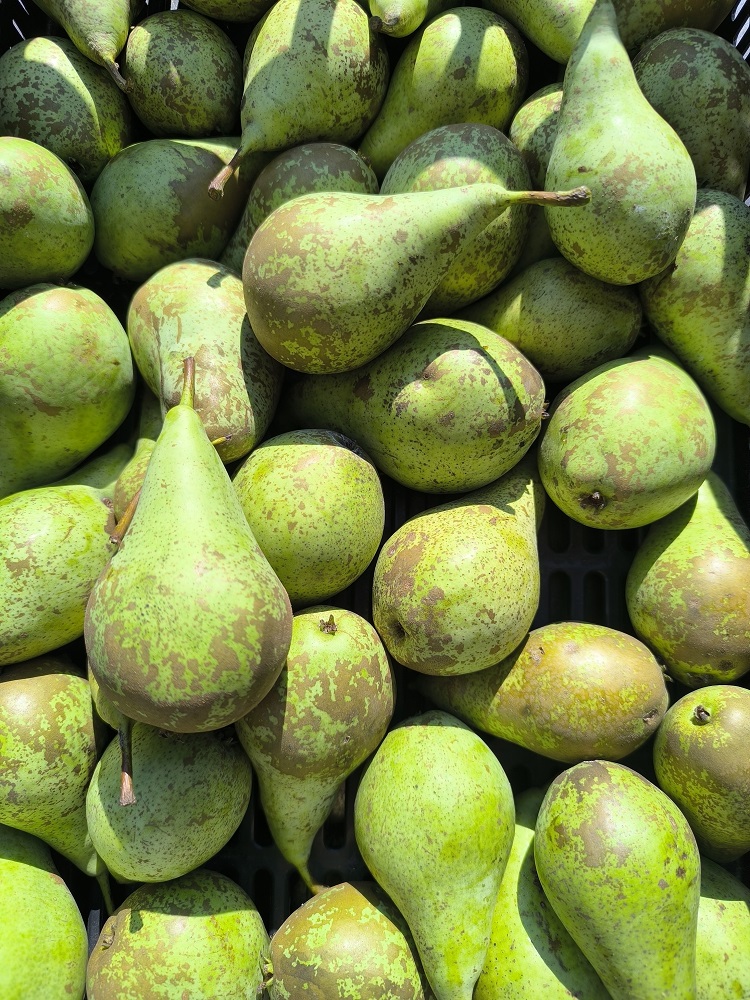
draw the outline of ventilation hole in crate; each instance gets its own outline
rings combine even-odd
[[[260,796],[257,792],[257,787],[252,802],[252,840],[255,845],[261,847],[268,847],[273,845],[273,840],[260,800]]]
[[[549,610],[551,622],[565,621],[571,618],[571,582],[568,574],[559,571],[549,574]]]
[[[273,921],[274,879],[270,871],[265,869],[260,869],[255,874],[252,884],[252,889],[249,893],[259,912],[265,927],[269,927]]]
[[[586,614],[586,620],[594,624],[607,625],[607,611],[606,592],[607,582],[603,574],[596,572],[586,573],[583,582],[583,597]]]
[[[301,877],[296,870],[292,870],[289,875],[287,880],[288,896],[288,912],[292,912],[301,906],[310,896],[310,892]]]
[[[549,500],[546,506],[545,516],[546,530],[545,535],[548,547],[553,552],[559,553],[567,551],[570,546],[570,533],[571,523],[569,518],[555,505]]]
[[[330,813],[323,827],[323,845],[329,849],[340,849],[346,843],[346,797],[345,786],[343,782],[337,793]]]
[[[591,553],[599,553],[603,551],[605,547],[605,531],[602,529],[597,529],[583,525],[580,536],[582,545],[585,551]]]
[[[643,537],[645,537],[645,529],[638,528],[634,529],[626,529],[617,532],[617,540],[619,548],[623,551],[629,553],[635,553],[637,550]]]

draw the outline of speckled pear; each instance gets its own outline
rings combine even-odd
[[[193,407],[192,359],[187,359],[185,387],[180,403],[169,410],[150,460],[135,512],[122,541],[94,586],[86,608],[84,632],[89,665],[104,694],[125,717],[179,733],[209,731],[231,724],[255,706],[270,690],[282,668],[290,644],[292,614],[288,596],[255,541],[224,466]]]
[[[370,23],[374,31],[393,37],[401,38],[413,33],[425,22],[430,20],[439,13],[453,6],[453,0],[370,0],[369,9],[371,14]]]
[[[720,865],[702,855],[701,860],[701,890],[698,918],[697,951],[697,1000],[712,1000],[720,996],[742,996],[750,993],[750,888]]]
[[[540,808],[534,835],[534,858],[541,887],[561,921],[597,972],[613,1000],[696,1000],[696,945],[700,882],[700,856],[687,820],[670,798],[640,774],[622,764],[609,761],[584,761],[564,771],[550,785]]]
[[[545,188],[551,190],[569,186],[572,179],[591,188],[591,202],[574,217],[547,205],[545,212],[553,240],[563,256],[588,274],[615,284],[635,284],[660,272],[673,261],[688,228],[696,201],[696,176],[690,155],[674,129],[653,109],[639,89],[628,55],[618,33],[617,19],[611,0],[596,0],[566,67],[556,136],[546,173]]]
[[[495,901],[512,843],[515,813],[510,783],[495,754],[478,735],[450,714],[434,710],[402,721],[389,732],[365,769],[356,795],[354,811],[355,841],[371,874],[396,905],[408,923],[436,1000],[470,1000],[486,956]]]
[[[662,668],[646,646],[629,634],[598,624],[566,621],[549,623],[534,629],[509,655],[492,667],[463,676],[418,678],[417,687],[440,709],[451,712],[479,731],[513,742],[543,756],[568,763],[597,758],[618,760],[633,752],[653,735],[667,711],[669,700]]]
[[[113,499],[115,519],[119,522],[128,506],[138,492],[142,484],[151,454],[163,423],[163,417],[160,400],[144,385],[140,385],[140,397],[136,404],[138,411],[138,420],[137,427],[131,439],[133,448],[132,456],[120,473],[115,484]]]

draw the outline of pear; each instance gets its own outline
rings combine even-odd
[[[103,876],[104,866],[94,847],[87,829],[85,802],[88,785],[97,764],[97,749],[90,689],[85,677],[81,676],[68,659],[53,656],[36,658],[3,669],[0,681],[0,788],[0,822],[39,837],[87,875]]]
[[[211,198],[219,198],[229,177],[242,160],[252,152],[284,150],[304,142],[324,140],[351,145],[368,129],[384,98],[388,81],[389,59],[383,40],[371,30],[364,8],[354,0],[277,0],[255,27],[247,43],[244,64],[244,87],[240,111],[242,139],[231,161],[215,175],[208,188]]]
[[[682,696],[669,709],[657,733],[653,748],[653,761],[657,783],[676,803],[689,821],[702,853],[717,862],[726,863],[741,857],[750,850],[750,759],[746,751],[750,730],[750,690],[732,684],[714,684]]]
[[[750,157],[750,69],[735,45],[711,32],[683,27],[665,31],[645,44],[634,59],[633,67],[639,87],[651,105],[677,132],[691,156],[695,168],[698,187],[724,191],[744,200]]]
[[[289,656],[275,686],[257,707],[235,723],[236,732],[253,765],[258,781],[262,807],[274,840],[285,859],[294,865],[312,893],[320,887],[308,868],[313,839],[331,812],[337,794],[347,777],[374,751],[384,736],[393,715],[395,699],[394,683],[388,656],[377,633],[370,623],[353,611],[320,604],[295,615]]]
[[[567,186],[572,179],[591,188],[591,203],[573,216],[546,205],[545,212],[553,239],[561,254],[586,273],[615,284],[635,284],[661,272],[673,261],[688,228],[696,201],[696,175],[689,153],[673,128],[653,109],[639,89],[630,60],[618,33],[616,13],[610,0],[596,0],[566,67],[556,136],[546,174],[545,187],[548,191]]]
[[[189,4],[183,1],[183,5],[199,12],[215,20],[241,24],[255,22],[272,4],[273,0],[190,0]]]
[[[0,134],[0,215],[7,220],[0,230],[0,289],[21,289],[39,282],[65,283],[78,272],[86,260],[94,242],[95,221],[90,201],[78,177],[62,159],[44,146],[25,138]]]
[[[148,388],[159,397],[164,413],[179,402],[183,380],[183,359],[189,355],[195,358],[196,383],[195,398],[196,411],[210,439],[217,441],[216,449],[225,465],[247,455],[265,435],[279,400],[284,369],[261,348],[246,316],[242,280],[228,268],[210,259],[190,258],[168,264],[146,279],[135,292],[127,309],[126,326],[134,360]]]
[[[141,381],[140,390],[140,398],[136,404],[138,412],[138,424],[132,437],[133,453],[117,478],[113,493],[114,513],[116,521],[120,521],[141,487],[151,454],[163,423],[163,417],[160,400]]]
[[[218,872],[201,868],[164,883],[142,885],[130,893],[102,928],[88,960],[86,986],[88,1000],[138,1000],[161,993],[165,982],[172,989],[195,1000],[254,1000],[262,986],[265,967],[268,961],[269,937],[258,910],[250,896],[232,879]]]
[[[92,63],[68,38],[37,36],[18,42],[0,56],[0,134],[27,139],[47,148],[67,164],[86,187],[91,185],[110,158],[134,140],[133,117],[128,100],[105,69]]]
[[[268,159],[264,156],[248,157],[241,171],[235,173],[220,204],[214,204],[206,195],[205,186],[215,171],[232,157],[239,144],[239,137],[224,136],[209,138],[148,138],[132,144],[115,155],[101,172],[91,190],[91,202],[95,223],[94,253],[100,265],[126,281],[141,283],[164,265],[191,257],[214,258],[220,254],[238,222],[254,178]]]
[[[671,28],[690,27],[712,32],[719,27],[735,6],[733,0],[674,0],[666,4],[661,0],[615,0],[618,20],[626,45],[631,52],[637,52],[644,42]]]
[[[355,150],[340,143],[330,142],[311,142],[298,145],[275,156],[259,173],[253,185],[240,221],[219,258],[220,262],[241,274],[244,257],[252,235],[263,220],[276,208],[295,197],[315,191],[349,191],[370,194],[378,194],[378,181],[370,167]]]
[[[356,442],[334,431],[320,429],[291,431],[265,439],[244,461],[233,475],[233,485],[252,531],[260,547],[286,589],[294,608],[327,600],[345,589],[362,575],[373,560],[382,541],[385,519],[385,501],[379,475],[371,460]]]
[[[247,314],[263,348],[285,366],[307,373],[332,374],[360,368],[392,345],[412,324],[458,253],[510,205],[553,200],[569,207],[585,204],[589,193],[581,188],[557,194],[528,191],[510,191],[500,184],[480,183],[445,190],[419,191],[384,196],[342,192],[306,194],[280,206],[255,230],[244,260],[243,277]]]
[[[358,146],[359,151],[370,163],[380,181],[398,154],[419,136],[439,126],[455,123],[484,123],[504,132],[525,93],[529,72],[528,54],[522,36],[509,22],[492,12],[476,6],[456,6],[435,16],[410,37],[392,72],[383,104]]]
[[[631,349],[641,331],[642,307],[636,288],[629,286],[617,286],[588,275],[561,256],[537,261],[479,300],[460,311],[459,317],[484,325],[515,344],[538,370],[545,382],[566,383],[583,376],[603,363],[624,356]]]
[[[744,996],[750,993],[750,888],[718,864],[705,857],[701,857],[701,890],[698,918],[697,953],[697,1000],[712,1000],[716,997]]]
[[[331,427],[357,440],[373,460],[380,471],[409,488],[428,493],[465,492],[488,484],[508,471],[525,455],[540,432],[544,409],[544,385],[537,371],[513,345],[480,325],[458,320],[435,320],[416,323],[393,346],[368,365],[345,375],[307,376],[290,387],[285,399],[285,415],[299,427]],[[469,394],[462,389],[468,383],[473,388]]]
[[[583,761],[566,770],[551,783],[540,808],[534,835],[534,858],[541,886],[558,917],[593,966],[613,1000],[696,1000],[696,946],[700,880],[700,856],[686,817],[662,791],[637,772],[621,764],[608,761]]]
[[[746,600],[750,589],[750,531],[724,481],[711,470],[696,494],[672,513],[654,523],[636,553],[627,575],[625,594],[630,621],[639,637],[649,645],[664,663],[670,676],[691,688],[720,683],[732,683],[750,670],[750,618]]]
[[[410,191],[436,190],[481,182],[498,183],[510,190],[524,190],[532,186],[523,158],[510,140],[494,127],[480,123],[463,123],[438,127],[425,133],[402,150],[388,169],[380,188],[381,195]],[[519,256],[526,233],[528,213],[533,206],[515,204],[497,217],[470,243],[465,246],[431,294],[421,314],[422,318],[447,315],[488,293],[504,279]]]
[[[401,38],[413,33],[425,22],[453,6],[452,0],[370,0],[369,9],[371,14],[370,23],[373,30],[395,38]]]
[[[355,799],[354,824],[356,843],[371,874],[400,910],[409,925],[429,983],[437,1000],[470,1000],[488,950],[493,909],[513,839],[514,806],[511,788],[501,764],[484,741],[468,727],[447,713],[435,711],[407,718],[390,730],[364,771]]]
[[[515,113],[508,129],[508,136],[522,155],[527,165],[532,185],[536,187],[543,187],[550,155],[556,138],[560,107],[564,90],[561,82],[544,85],[527,98]]]
[[[69,888],[57,872],[48,847],[40,839],[0,824],[0,883],[3,889],[0,899],[0,923],[6,930],[0,943],[0,996],[27,1000],[82,1000],[84,994],[88,946],[86,928],[79,908]]]
[[[148,15],[130,30],[125,49],[125,61],[129,100],[138,117],[153,136],[201,137],[232,134],[239,123],[239,111],[242,89],[242,62],[236,47],[227,34],[214,21],[194,11],[181,7],[176,10],[158,11]]]
[[[356,983],[356,1000],[434,1000],[426,982],[411,934],[402,916],[376,882],[341,882],[322,890],[291,913],[272,937],[270,947],[272,974],[266,985],[270,1000],[288,1000],[308,993],[331,1000],[350,1000],[352,983]]]
[[[660,340],[674,353],[710,397],[733,419],[750,425],[750,404],[747,389],[747,355],[750,348],[750,269],[748,265],[747,246],[750,235],[750,208],[741,199],[722,191],[700,190],[697,195],[695,214],[673,266],[638,286],[646,319]]]
[[[120,882],[164,882],[195,870],[215,855],[235,833],[247,809],[252,788],[252,771],[246,755],[230,730],[206,733],[173,733],[135,722],[132,733],[133,779],[138,799],[125,807],[120,804],[121,760],[119,739],[115,738],[108,744],[95,768],[86,793],[85,813],[91,840],[113,876]]]
[[[541,997],[558,1000],[580,997],[586,1000],[610,1000],[609,995],[595,972],[551,907],[540,885],[534,862],[534,829],[545,790],[531,786],[515,798],[516,823],[513,842],[495,905],[490,941],[486,961],[476,985],[473,1000],[537,1000]]]
[[[246,713],[268,693],[282,668],[290,644],[292,614],[288,596],[255,541],[228,476],[193,407],[192,359],[188,359],[184,394],[179,404],[169,410],[151,457],[133,518],[121,543],[92,589],[86,609],[84,631],[90,667],[104,694],[125,717],[182,733],[207,731],[229,725]]]
[[[53,482],[69,474],[115,432],[130,411],[135,394],[135,371],[126,333],[111,307],[95,292],[72,283],[62,286],[42,282],[11,293],[0,301],[0,497]],[[46,345],[40,351],[40,338]]]
[[[127,84],[120,72],[116,60],[125,45],[129,30],[139,6],[138,0],[110,0],[105,5],[85,3],[80,0],[35,0],[36,5],[62,27],[82,54],[108,71],[119,88],[127,92]]]
[[[589,526],[610,529],[640,527],[666,516],[695,494],[710,470],[716,450],[716,428],[709,404],[696,384],[670,352],[660,347],[646,347],[623,358],[601,364],[565,387],[553,401],[548,422],[538,452],[540,474],[547,494],[571,518]]]
[[[433,507],[407,520],[385,542],[375,564],[372,587],[372,620],[393,659],[413,670],[433,676],[461,675],[483,670],[509,654],[525,637],[539,606],[540,578],[537,532],[542,517],[545,496],[533,457],[527,456],[496,481],[448,503]]]
[[[0,500],[0,596],[5,607],[14,609],[0,625],[0,665],[21,662],[54,650],[83,635],[85,607],[91,590],[114,550],[110,538],[115,526],[112,510],[115,480],[132,452],[124,443],[88,462],[84,468],[53,485],[22,491]]]
[[[662,669],[647,647],[627,633],[592,623],[562,621],[544,625],[531,631],[523,642],[495,666],[465,676],[420,678],[416,687],[438,707],[453,714],[480,731],[515,743],[545,757],[571,764],[598,757],[617,761],[636,750],[654,734],[668,709],[669,700]]]

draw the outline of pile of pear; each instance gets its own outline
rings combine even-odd
[[[488,0],[481,7],[420,0],[194,0],[175,9],[38,0],[44,29],[0,53],[0,928],[0,995],[34,1000],[174,997],[357,1000],[488,1000],[579,997],[583,1000],[701,1000],[750,994],[750,557],[746,473],[750,344],[750,209],[744,202],[750,165],[750,67],[717,31],[732,3],[647,0]],[[575,552],[555,542],[561,531],[597,553],[608,597],[603,612],[554,613],[551,575],[575,576]],[[273,877],[255,881],[253,823],[262,820],[272,841]],[[322,838],[343,816],[351,854],[336,868]]]

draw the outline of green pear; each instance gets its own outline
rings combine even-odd
[[[674,28],[658,35],[643,46],[633,61],[633,67],[639,87],[651,105],[677,132],[692,158],[699,188],[726,191],[744,200],[750,158],[750,69],[735,45],[714,33],[695,28]]]
[[[747,246],[750,239],[750,207],[733,195],[721,191],[699,190],[697,196],[695,213],[673,266],[638,286],[646,319],[660,340],[675,354],[704,390],[730,417],[744,424],[750,424],[750,398],[747,391],[747,355],[750,348],[750,269],[748,265]]]
[[[536,187],[544,187],[547,168],[556,136],[560,109],[563,93],[563,84],[558,82],[543,86],[527,98],[515,113],[508,129],[508,136],[522,155],[527,166],[532,185]]]
[[[732,862],[750,851],[750,759],[746,751],[750,734],[750,690],[732,684],[714,684],[682,696],[669,709],[657,733],[653,748],[653,763],[658,784],[678,805],[690,824],[703,854],[720,863]]]
[[[84,633],[90,667],[103,692],[126,717],[177,732],[211,731],[233,723],[258,703],[269,691],[282,668],[290,644],[292,614],[288,596],[255,541],[225,469],[192,405],[194,387],[188,362],[185,389],[180,403],[168,411],[150,460],[133,518],[121,543],[91,590],[85,614]]]
[[[273,0],[191,0],[188,4],[183,1],[183,6],[188,7],[218,21],[243,24],[257,21],[260,16],[272,5]]]
[[[235,723],[235,729],[257,775],[262,807],[274,840],[285,859],[295,866],[312,893],[320,887],[309,870],[310,852],[315,836],[332,810],[335,798],[345,780],[378,747],[392,719],[395,700],[394,683],[388,656],[378,634],[369,622],[354,612],[322,604],[295,614],[289,656],[275,686],[257,707]]]
[[[733,0],[670,0],[666,3],[662,0],[615,0],[618,20],[627,48],[632,52],[637,52],[646,41],[669,29],[685,27],[690,27],[713,32],[730,13],[735,5]]]
[[[240,143],[238,137],[210,138],[148,138],[130,145],[115,155],[100,173],[91,190],[91,202],[95,223],[94,253],[99,263],[120,278],[140,284],[166,264],[192,257],[214,258],[220,254],[238,222],[255,176],[267,160],[265,156],[249,157],[227,186],[222,202],[217,205],[206,194],[205,187],[213,173],[231,158]]]
[[[210,440],[217,442],[217,452],[225,464],[246,456],[265,435],[279,401],[284,369],[261,348],[246,315],[242,282],[234,272],[213,260],[190,258],[165,265],[137,288],[127,309],[126,328],[134,360],[148,388],[160,398],[163,413],[179,403],[183,381],[183,358],[194,356],[196,376],[195,407]]]
[[[78,177],[58,155],[36,142],[14,136],[0,134],[0,216],[5,220],[0,232],[0,289],[21,289],[39,282],[65,283],[77,273],[87,259],[95,238],[95,219],[89,199]]]
[[[453,0],[369,0],[369,9],[371,14],[370,23],[373,30],[392,37],[401,38],[413,33],[423,24],[438,14],[454,6]]]
[[[750,531],[724,481],[711,470],[696,494],[672,513],[652,524],[636,553],[626,579],[625,595],[629,617],[636,634],[656,652],[671,677],[692,688],[719,683],[732,683],[750,670],[750,624],[746,600],[750,589]]]
[[[599,366],[564,387],[553,401],[545,432],[537,453],[543,485],[553,502],[573,519],[589,526],[610,529],[640,527],[667,515],[695,494],[710,470],[716,450],[716,430],[711,410],[700,389],[671,353],[660,347],[647,347]]]
[[[713,1000],[717,997],[747,996],[750,992],[750,888],[724,868],[707,858],[701,857],[701,890],[698,917],[697,954],[697,1000]]]
[[[322,890],[291,913],[273,935],[270,945],[272,976],[266,985],[270,1000],[293,1000],[307,993],[330,1000],[350,1000],[354,994],[358,1000],[433,1000],[433,995],[426,982],[411,934],[403,917],[376,882],[343,882]]]
[[[276,208],[295,197],[315,191],[349,191],[370,194],[378,194],[378,182],[371,168],[354,149],[341,143],[327,142],[311,142],[298,145],[275,156],[259,173],[253,185],[240,221],[219,258],[220,262],[241,274],[245,254],[251,238],[258,226]]]
[[[86,928],[79,908],[69,888],[57,872],[47,844],[28,834],[0,824],[0,882],[3,888],[0,898],[0,923],[6,930],[0,942],[0,996],[27,1000],[82,1000],[84,995],[88,949]]]
[[[536,370],[512,344],[480,325],[458,320],[433,320],[416,323],[390,349],[361,369],[340,375],[306,376],[290,387],[285,399],[285,414],[300,427],[330,427],[357,440],[382,472],[411,489],[429,493],[465,492],[486,485],[510,470],[524,456],[539,434],[544,412],[544,385]],[[472,385],[470,394],[462,390],[465,384]]]
[[[459,499],[431,508],[405,521],[385,542],[375,564],[372,587],[372,620],[393,659],[415,671],[438,676],[461,675],[483,670],[509,654],[523,640],[538,610],[541,576],[536,534],[543,514],[545,496],[533,457],[527,456],[497,480],[479,490],[463,494]]]
[[[37,36],[18,42],[0,56],[0,134],[24,138],[44,146],[63,160],[86,186],[91,185],[110,158],[133,141],[134,133],[131,108],[125,95],[119,90],[106,70],[85,57],[68,38]]]
[[[351,145],[366,131],[384,99],[388,82],[389,58],[383,39],[372,31],[365,10],[354,0],[276,0],[255,27],[247,43],[244,62],[244,87],[240,110],[242,139],[231,161],[215,175],[207,190],[215,200],[223,194],[224,186],[240,162],[251,153],[284,150],[305,142],[324,140]]]
[[[141,487],[154,446],[163,425],[163,417],[160,400],[141,382],[140,389],[140,398],[137,403],[138,411],[138,423],[132,438],[133,454],[118,476],[114,488],[113,499],[115,520],[119,522]]]
[[[545,790],[531,786],[515,798],[516,820],[514,838],[495,906],[487,958],[475,988],[473,1000],[538,1000],[542,997],[552,1000],[568,1000],[573,996],[588,1000],[610,1000],[609,995],[595,972],[551,907],[540,885],[534,862],[534,829]]]
[[[532,186],[523,158],[510,140],[494,127],[480,123],[464,123],[438,127],[425,133],[402,150],[388,169],[380,188],[381,195],[410,191],[436,190],[476,183],[498,183],[510,190],[524,190]],[[470,243],[460,252],[430,296],[421,314],[422,318],[447,315],[488,293],[504,279],[520,254],[526,232],[529,205],[515,204],[496,218]]]
[[[538,370],[545,381],[564,384],[585,375],[598,366],[628,353],[640,333],[642,321],[642,306],[636,289],[630,286],[620,286],[605,282],[582,271],[563,257],[555,257],[533,263],[484,297],[459,312],[460,318],[484,325],[515,344]]]
[[[362,367],[392,345],[411,325],[454,260],[491,221],[512,205],[553,201],[570,208],[585,204],[589,192],[581,187],[560,193],[509,190],[500,184],[478,183],[450,189],[374,195],[346,192],[315,192],[295,198],[273,211],[255,231],[244,258],[243,275],[246,308],[251,325],[265,350],[287,367],[310,374],[334,374]]]
[[[13,609],[0,626],[0,665],[21,662],[54,650],[83,635],[85,607],[91,590],[114,550],[110,537],[115,527],[112,498],[117,477],[131,454],[130,446],[122,444],[92,460],[82,469],[53,485],[19,492],[0,500],[0,597],[5,607]]]
[[[35,0],[36,5],[62,27],[81,53],[96,64],[103,66],[110,74],[119,88],[127,92],[127,84],[120,73],[116,60],[125,45],[128,33],[139,6],[138,0],[110,0],[105,4],[94,4],[73,0]]]
[[[128,88],[128,99],[138,117],[153,136],[204,137],[212,135],[232,135],[239,122],[239,109],[242,91],[242,62],[236,46],[218,24],[202,14],[181,7],[176,10],[157,11],[146,16],[129,31],[125,51],[125,72]]]
[[[11,293],[0,301],[0,497],[50,483],[69,474],[115,432],[131,409],[135,393],[135,370],[125,330],[109,305],[95,292],[72,283],[60,286],[42,282]]]
[[[193,1000],[255,1000],[261,988],[269,950],[269,936],[253,900],[236,882],[220,872],[201,868],[164,883],[143,885],[131,892],[104,925],[88,960],[86,986],[88,1000],[139,1000],[164,994],[165,983],[172,995],[188,996]]]
[[[188,873],[212,858],[235,833],[248,807],[253,779],[250,763],[231,730],[202,733],[173,733],[135,722],[132,733],[133,782],[137,790],[137,800],[126,806],[120,805],[121,759],[119,738],[112,739],[96,765],[86,793],[85,814],[92,843],[114,877],[121,882],[163,882]]]
[[[410,37],[392,71],[383,103],[359,144],[359,151],[371,165],[380,181],[398,154],[419,136],[439,126],[455,123],[484,123],[504,132],[525,93],[529,72],[528,53],[522,36],[509,22],[490,11],[476,6],[456,6],[433,17]]]
[[[673,128],[654,110],[639,89],[628,55],[618,33],[616,13],[611,0],[596,0],[566,67],[557,131],[546,174],[545,187],[548,191],[568,186],[572,179],[591,188],[591,202],[578,213],[564,213],[551,206],[544,207],[552,237],[561,253],[583,271],[613,284],[635,284],[662,271],[673,261],[689,226],[696,200],[696,175],[689,153]]]
[[[385,503],[379,475],[370,459],[357,443],[337,432],[323,429],[305,429],[268,437],[245,459],[233,476],[233,485],[256,541],[286,589],[293,607],[324,601],[346,589],[366,571],[381,545],[385,521]]]
[[[90,687],[68,659],[52,656],[32,659],[3,669],[0,681],[0,789],[0,822],[39,837],[89,876],[101,876],[104,866],[94,847],[87,828],[85,802],[88,785],[97,764],[97,750]]]
[[[564,771],[549,786],[539,812],[534,834],[534,858],[541,887],[559,918],[596,971],[613,1000],[696,1000],[696,945],[700,882],[700,858],[693,834],[683,814],[662,791],[634,770],[611,761],[583,761]]]
[[[532,630],[523,642],[495,666],[459,677],[420,677],[416,687],[438,707],[453,714],[481,732],[513,742],[547,758],[571,763],[600,758],[619,760],[637,749],[654,734],[668,709],[669,699],[661,666],[645,645],[630,635],[608,627],[590,623],[564,621],[547,624]]]

